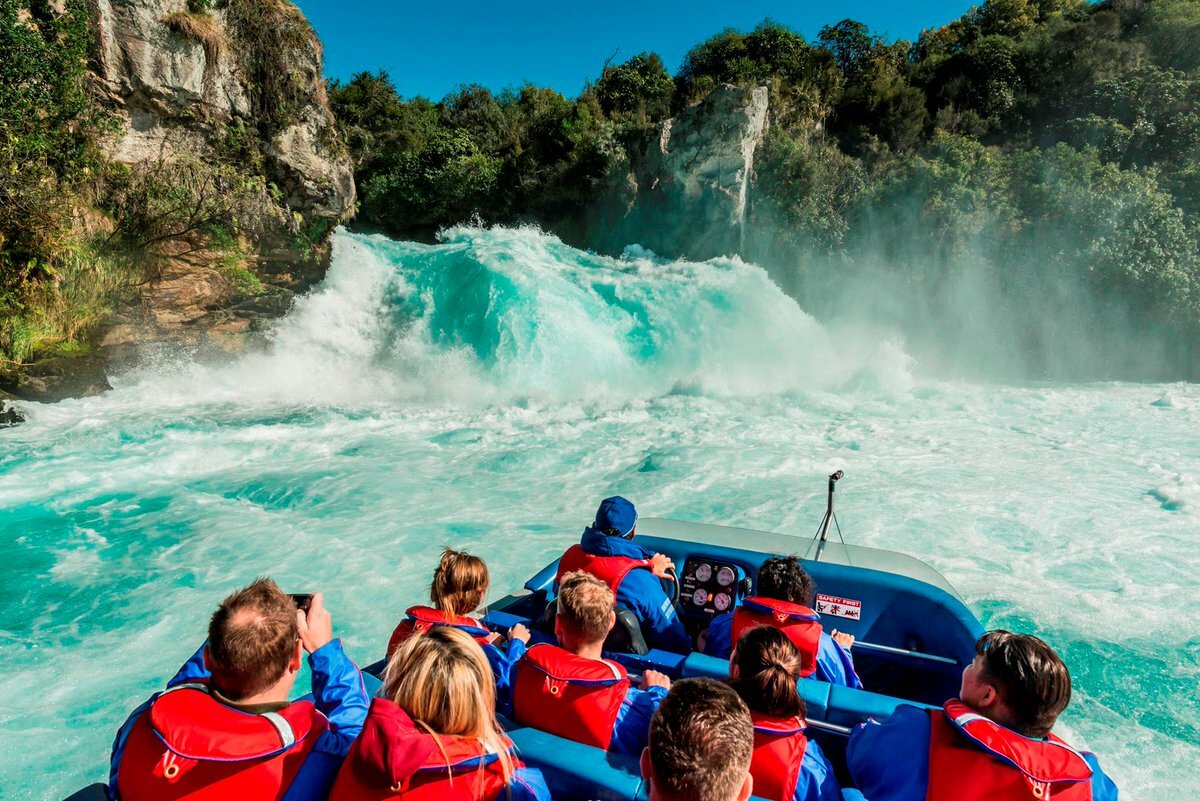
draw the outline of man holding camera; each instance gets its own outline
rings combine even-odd
[[[163,690],[136,709],[117,734],[111,759],[109,796],[120,801],[258,798],[325,799],[342,760],[362,728],[369,702],[360,671],[333,637],[331,617],[321,596],[288,596],[269,578],[260,578],[225,599],[211,618],[208,639]],[[287,702],[301,664],[302,650],[308,653],[314,701]]]

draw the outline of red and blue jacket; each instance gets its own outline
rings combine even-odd
[[[386,658],[390,658],[395,649],[414,633],[436,625],[447,625],[463,631],[474,638],[481,646],[495,677],[498,703],[502,708],[511,694],[510,678],[516,664],[526,651],[525,643],[519,640],[509,641],[503,648],[491,641],[493,634],[477,620],[466,616],[447,617],[446,613],[430,607],[414,606],[406,610],[406,616],[396,627],[388,643]]]
[[[506,742],[512,772],[506,779],[500,755],[476,739],[432,734],[416,725],[403,709],[390,700],[376,697],[372,702],[362,734],[354,744],[340,771],[329,801],[549,801],[550,793],[540,772],[526,767],[517,756],[510,742]]]
[[[754,795],[772,801],[842,801],[843,796],[834,774],[834,769],[816,742],[808,740],[805,733],[806,722],[798,717],[782,718],[752,713],[754,728],[754,748],[750,770],[754,783]]]
[[[863,685],[854,668],[853,659],[849,651],[835,642],[826,632],[821,631],[816,652],[816,670],[812,677],[829,683],[861,689]],[[704,650],[705,654],[723,659],[730,658],[732,650],[732,631],[735,612],[727,612],[713,618],[707,631]]]
[[[568,739],[621,754],[638,755],[646,747],[651,718],[667,694],[666,688],[654,687],[644,690],[633,687],[623,666],[608,660],[595,660],[577,656],[555,645],[539,644],[530,648],[514,671],[511,709],[506,710],[516,721]]]
[[[847,768],[858,789],[872,801],[976,801],[1036,801],[1040,799],[1068,801],[1118,801],[1116,785],[1103,773],[1094,754],[1075,751],[1053,735],[1043,740],[1028,739],[976,714],[958,700],[937,711],[902,704],[883,722],[868,721],[853,731],[847,749]]]
[[[123,801],[169,801],[174,798],[222,801],[245,795],[289,801],[317,801],[326,798],[340,764],[362,729],[369,701],[359,668],[344,654],[340,640],[334,640],[307,656],[312,673],[313,701],[296,701],[276,713],[250,714],[219,702],[207,687],[211,677],[203,661],[203,646],[184,664],[162,693],[157,693],[136,709],[118,732],[111,751],[109,797]]]
[[[671,601],[658,578],[648,569],[631,569],[621,578],[615,590],[617,604],[632,610],[641,625],[649,646],[685,655],[691,651],[691,641]],[[585,529],[580,544],[586,553],[598,557],[617,557],[634,560],[648,560],[652,554],[632,540],[607,535],[590,527]]]

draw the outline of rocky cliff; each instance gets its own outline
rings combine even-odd
[[[330,232],[354,209],[355,188],[350,159],[341,142],[326,99],[321,45],[303,14],[287,0],[88,0],[89,31],[88,78],[96,105],[114,121],[100,147],[109,162],[93,208],[81,208],[77,216],[87,236],[124,249],[119,257],[134,265],[127,288],[115,290],[105,319],[90,330],[94,347],[86,359],[41,358],[18,373],[0,377],[0,390],[38,400],[104,390],[104,372],[120,368],[148,349],[184,347],[238,351],[261,323],[287,310],[295,293],[307,289],[325,273]]]
[[[741,88],[725,84],[716,88],[702,102],[659,124],[630,149],[627,169],[616,171],[611,182],[579,224],[579,237],[591,247],[617,251],[629,242],[639,242],[664,255],[703,259],[740,252],[751,206],[749,197],[753,189],[755,152],[768,129],[768,91],[766,87]]]

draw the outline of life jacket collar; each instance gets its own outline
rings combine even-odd
[[[1081,754],[1059,738],[1053,735],[1044,740],[1037,740],[1025,737],[979,714],[961,700],[951,700],[944,705],[944,715],[956,729],[976,746],[1020,771],[1034,784],[1076,783],[1090,780],[1093,770]]]
[[[752,596],[744,599],[741,604],[749,610],[765,614],[771,614],[780,624],[790,621],[797,622],[805,621],[812,622],[820,622],[820,614],[805,605],[774,599],[756,596]]]
[[[440,610],[425,606],[417,605],[406,610],[406,619],[411,623],[414,633],[424,631],[434,626],[441,625],[451,626],[463,631],[477,640],[490,638],[491,632],[477,620],[467,616],[455,615],[451,616]]]
[[[310,702],[296,702],[279,711],[259,714],[248,713],[223,704],[213,698],[206,683],[196,682],[176,686],[164,692],[152,703],[148,714],[151,730],[175,756],[189,760],[230,762],[259,759],[279,754],[307,738],[317,724],[320,714]]]

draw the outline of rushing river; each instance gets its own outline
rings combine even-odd
[[[670,264],[634,248],[620,260],[587,255],[536,231],[458,229],[435,247],[339,233],[327,281],[275,327],[267,347],[222,366],[167,363],[115,379],[115,390],[99,398],[23,407],[29,422],[0,433],[0,727],[0,798],[52,799],[105,776],[110,738],[129,710],[165,681],[203,638],[209,613],[228,590],[268,573],[290,591],[324,591],[349,652],[362,664],[376,659],[403,608],[422,598],[441,545],[465,547],[489,560],[496,598],[554,557],[577,536],[601,497],[619,492],[636,501],[642,514],[737,525],[811,537],[823,510],[824,474],[841,467],[839,520],[848,542],[903,551],[928,561],[953,582],[985,625],[1038,633],[1061,651],[1072,671],[1076,690],[1061,729],[1099,755],[1127,799],[1191,798],[1200,766],[1200,385],[994,386],[924,380],[900,342],[866,332],[828,331],[797,306],[759,269],[736,260]]]

